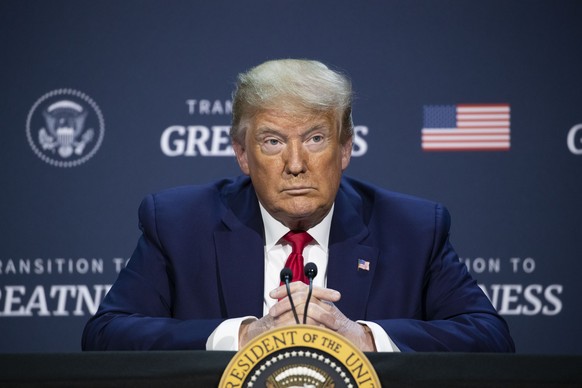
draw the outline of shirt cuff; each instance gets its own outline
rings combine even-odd
[[[247,317],[229,319],[222,322],[212,333],[207,340],[206,345],[206,350],[225,351],[239,351],[239,333],[242,322],[249,319],[256,320],[258,318],[251,316],[245,316]]]
[[[357,323],[365,325],[371,330],[374,340],[375,345],[378,352],[400,352],[400,350],[381,326],[374,322],[358,320]]]

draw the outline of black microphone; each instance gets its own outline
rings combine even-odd
[[[288,297],[289,298],[292,310],[296,323],[296,324],[300,324],[297,314],[292,297],[291,298],[290,285],[289,283],[292,281],[293,276],[292,271],[290,268],[286,267],[281,270],[280,275],[280,281],[285,283]]]
[[[313,280],[317,275],[318,271],[317,267],[315,263],[310,262],[306,264],[304,268],[304,272],[306,276],[309,280],[309,290],[305,306],[304,313],[303,324],[306,324],[307,315],[308,307],[312,293],[313,285]]]

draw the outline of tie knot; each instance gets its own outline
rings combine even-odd
[[[314,239],[308,233],[304,231],[290,231],[282,237],[292,245],[292,252],[297,253],[302,255],[304,247]]]

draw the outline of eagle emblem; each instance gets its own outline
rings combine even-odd
[[[35,154],[45,162],[53,166],[66,168],[78,166],[92,158],[99,149],[103,141],[105,128],[104,119],[99,106],[88,95],[73,89],[58,89],[46,93],[35,102],[29,112],[26,122],[26,134],[29,145]]]
[[[61,100],[49,106],[43,113],[46,125],[47,126],[40,129],[38,137],[39,143],[44,150],[57,151],[62,158],[68,158],[74,153],[81,156],[86,146],[94,137],[94,129],[87,129],[83,134],[87,113],[82,106],[72,101],[66,100]]]

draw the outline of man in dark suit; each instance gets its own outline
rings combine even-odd
[[[309,287],[299,280],[289,287],[300,321],[329,328],[343,335],[364,351],[515,351],[507,326],[455,254],[448,238],[450,220],[447,210],[436,203],[394,193],[342,176],[349,163],[352,149],[351,86],[347,78],[316,61],[283,60],[266,62],[240,75],[233,103],[232,142],[240,168],[246,176],[201,186],[176,188],[145,198],[138,213],[143,234],[128,264],[84,330],[83,349],[199,349],[236,350],[266,330],[297,322],[284,286],[279,286],[279,271],[293,260],[315,262],[319,269],[307,315],[303,317]],[[297,248],[288,233],[301,235],[306,247]]]

